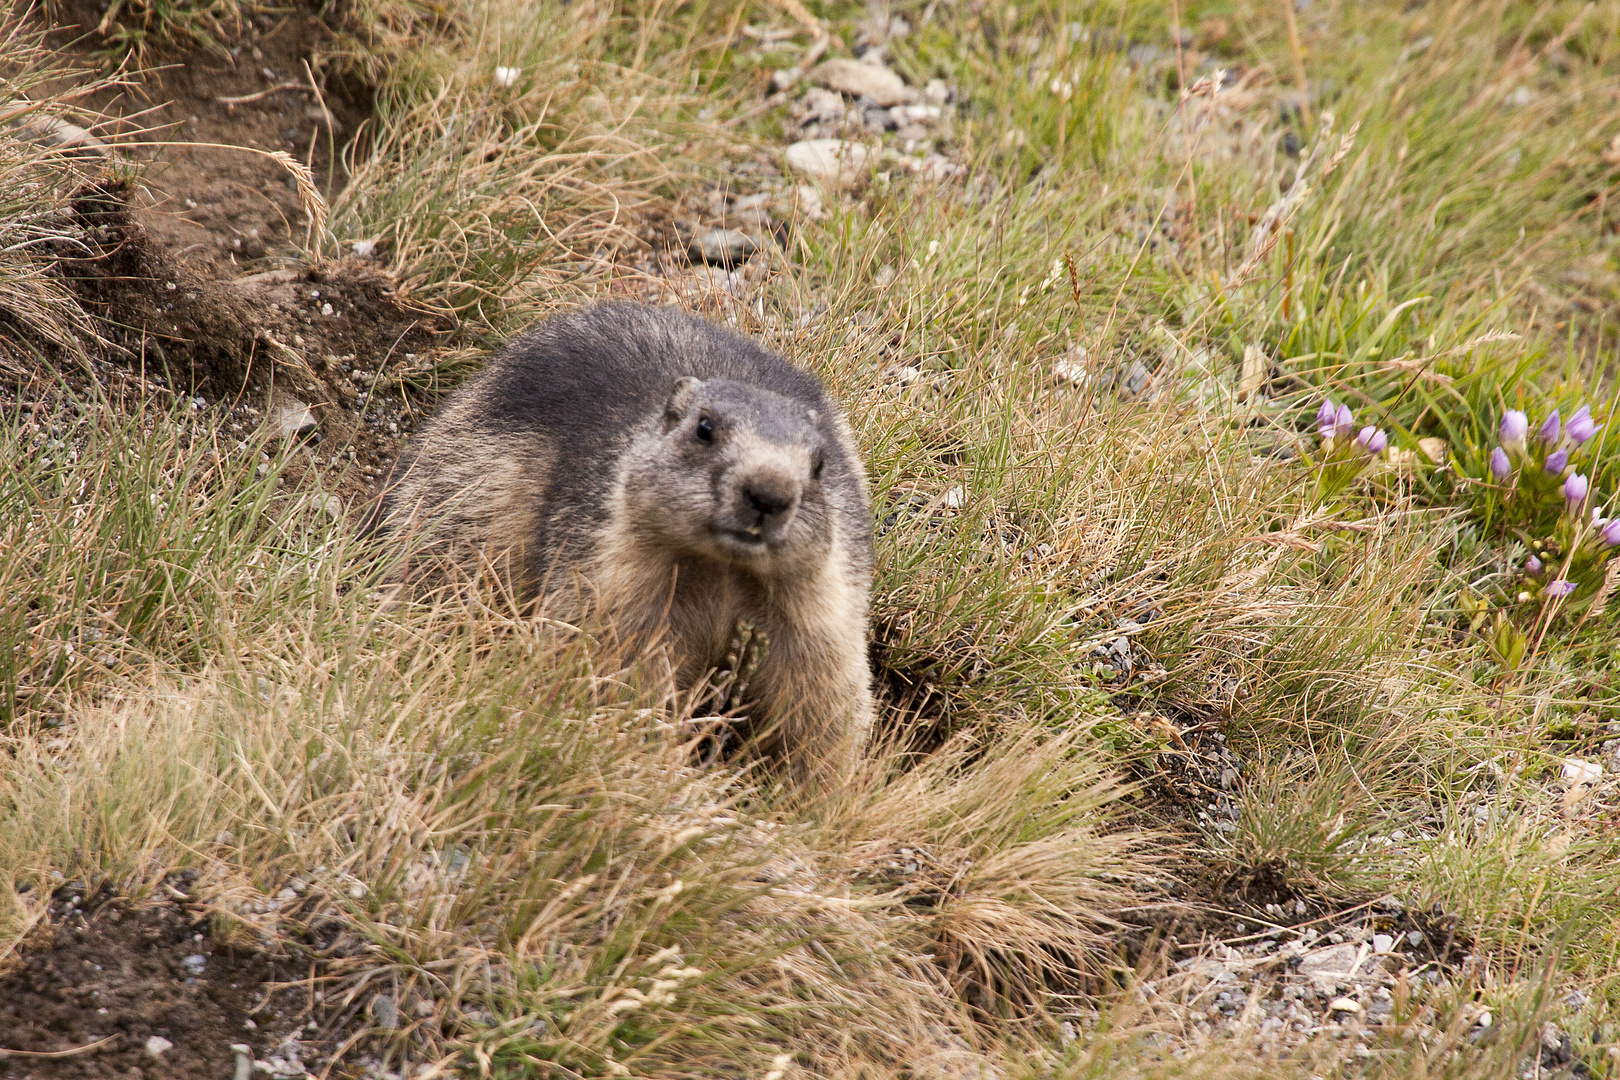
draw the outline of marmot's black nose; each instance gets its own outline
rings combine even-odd
[[[764,485],[751,485],[744,488],[744,494],[749,505],[765,519],[781,514],[791,507],[793,500],[791,496],[780,491]]]

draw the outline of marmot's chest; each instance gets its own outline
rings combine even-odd
[[[681,667],[696,674],[722,664],[731,645],[739,622],[757,623],[766,619],[754,589],[736,571],[726,567],[706,565],[699,567],[672,567],[667,620],[673,644],[681,655]]]

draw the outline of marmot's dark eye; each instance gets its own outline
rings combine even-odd
[[[712,443],[714,435],[713,425],[708,417],[701,417],[696,425],[695,434],[697,439],[705,443]]]
[[[820,480],[824,465],[824,457],[819,451],[812,457],[812,479]]]

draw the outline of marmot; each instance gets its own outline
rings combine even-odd
[[[749,680],[743,710],[801,776],[843,774],[866,738],[874,713],[866,637],[872,558],[871,516],[865,475],[847,423],[817,378],[744,337],[670,308],[610,302],[553,317],[500,353],[423,427],[390,476],[370,530],[398,536],[411,531],[450,559],[500,566],[520,595],[597,626],[629,651],[660,643],[668,649],[679,684],[689,687],[721,665],[738,634],[763,636],[766,645]]]

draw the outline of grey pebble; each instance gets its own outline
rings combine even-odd
[[[732,229],[712,229],[693,238],[688,245],[688,254],[693,261],[715,264],[730,264],[742,261],[759,251],[759,243],[743,231]]]

